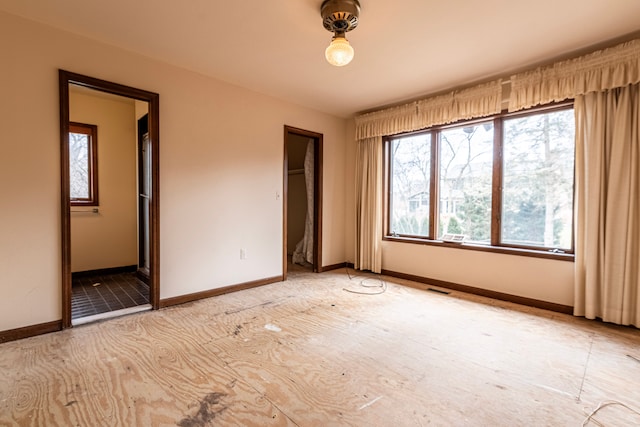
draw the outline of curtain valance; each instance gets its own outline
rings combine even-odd
[[[411,131],[416,129],[417,117],[417,102],[412,103],[373,112],[362,115],[355,118],[356,124],[356,139],[361,140],[367,138],[375,137],[394,134]]]
[[[355,118],[356,128],[356,139],[361,140],[367,138],[384,136],[424,129],[432,126],[454,122],[458,120],[487,116],[500,112],[502,99],[502,83],[500,79],[492,82],[461,90],[413,102],[400,106],[361,115]]]
[[[454,92],[454,107],[453,114],[449,122],[482,117],[500,113],[502,106],[502,80],[496,80],[491,82]]]
[[[640,82],[640,38],[632,41],[576,58],[558,62],[554,64],[511,76],[511,92],[509,104],[509,111],[516,111],[537,105],[569,99],[592,92],[599,92]]]

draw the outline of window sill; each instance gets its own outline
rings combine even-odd
[[[496,253],[521,256],[567,261],[574,262],[574,254],[568,253],[555,253],[547,251],[519,248],[475,244],[471,243],[452,243],[435,240],[430,240],[418,238],[388,236],[384,236],[382,241],[389,241],[394,242],[415,244],[467,250]]]

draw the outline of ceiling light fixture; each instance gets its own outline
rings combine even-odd
[[[344,66],[351,62],[354,55],[354,51],[345,37],[345,33],[352,30],[357,27],[360,10],[360,4],[358,0],[324,0],[321,6],[321,14],[323,21],[323,25],[325,29],[334,33],[332,40],[325,52],[325,56],[328,62],[335,66]]]

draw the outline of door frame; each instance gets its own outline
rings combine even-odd
[[[145,175],[145,162],[147,159],[144,154],[144,138],[146,134],[149,139],[149,116],[147,112],[143,117],[137,119],[137,166],[138,170],[137,179],[137,197],[138,219],[138,260],[136,273],[139,279],[149,285],[149,271],[145,268],[145,264],[148,264],[147,255],[145,249],[145,244],[149,237],[149,226],[147,217],[147,227],[144,227],[145,219],[141,191],[142,183],[147,178]]]
[[[287,279],[288,262],[287,261],[287,255],[288,203],[288,140],[290,135],[296,135],[311,138],[314,142],[314,214],[313,235],[314,239],[313,248],[313,272],[322,272],[322,195],[323,165],[323,134],[285,125],[284,130],[283,202],[283,280]]]
[[[149,298],[153,309],[159,309],[160,282],[159,259],[160,250],[159,209],[159,94],[59,69],[60,126],[61,202],[61,238],[62,252],[61,256],[62,288],[62,328],[72,327],[71,297],[72,293],[71,258],[71,239],[69,165],[68,141],[69,123],[69,84],[73,84],[96,90],[147,102],[149,107],[149,136],[151,143],[152,155],[151,164],[151,198],[149,218],[150,258],[149,284],[150,292]]]

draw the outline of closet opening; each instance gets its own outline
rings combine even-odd
[[[322,146],[323,138],[322,134],[296,128],[285,126],[284,139],[284,169],[283,226],[284,232],[283,275],[285,280],[288,272],[302,272],[306,271],[321,272],[322,268],[321,256],[322,248]]]

